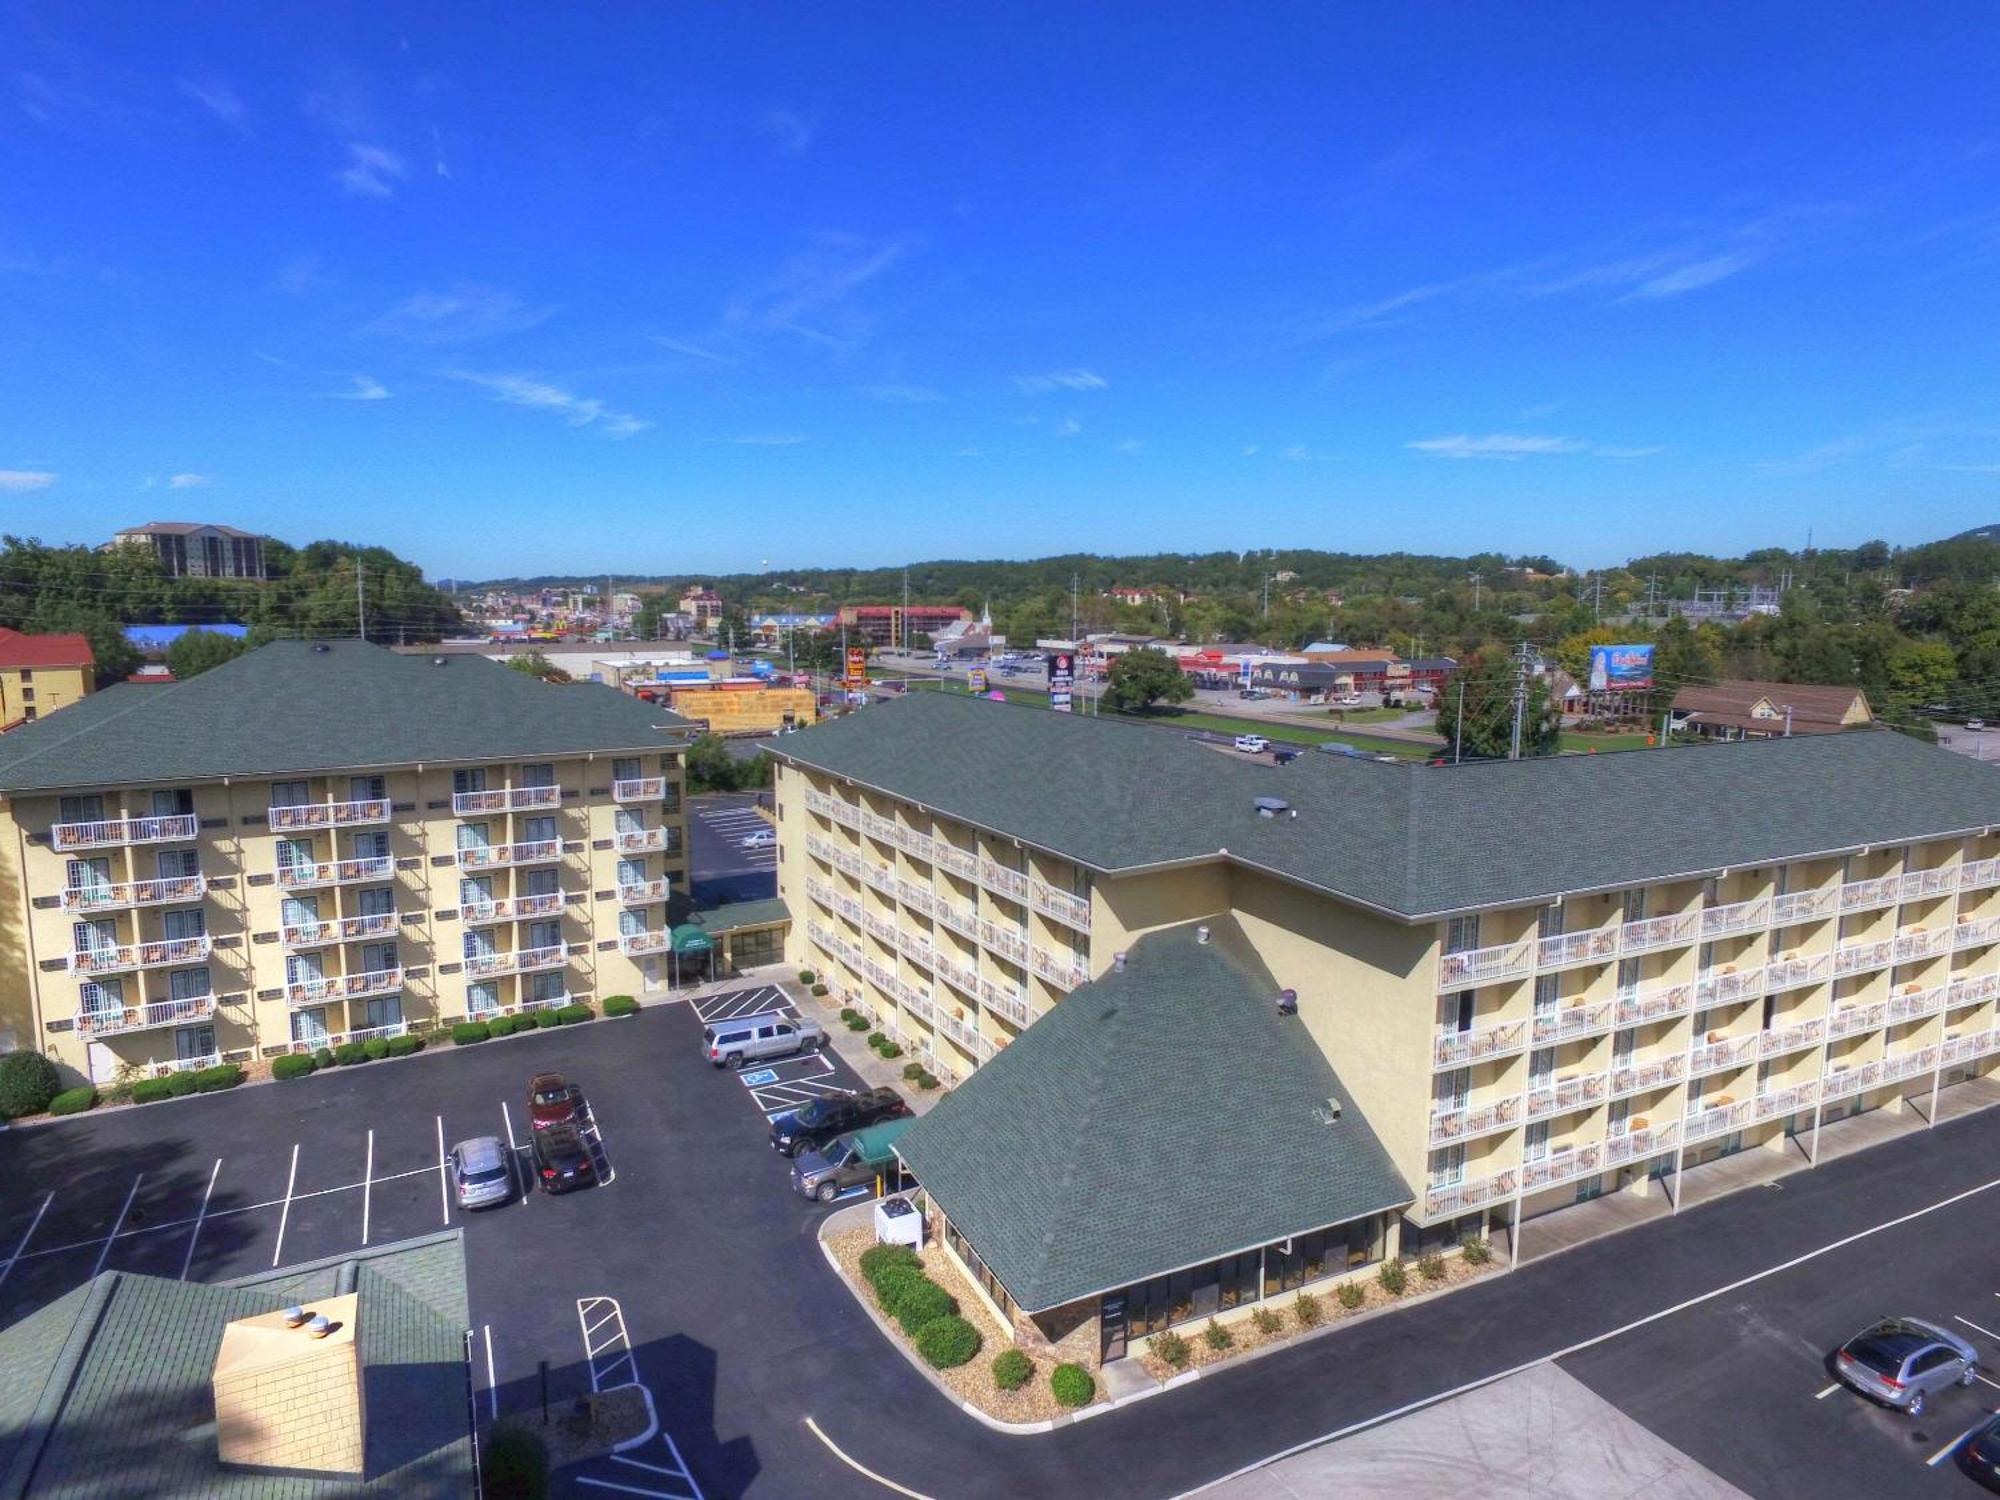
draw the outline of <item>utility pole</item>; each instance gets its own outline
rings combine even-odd
[[[1479,611],[1480,607],[1482,575],[1475,572],[1469,576],[1474,588],[1474,610],[1475,614]]]
[[[1513,693],[1513,712],[1509,760],[1519,760],[1522,753],[1523,727],[1527,698],[1527,686],[1529,659],[1528,642],[1523,641],[1517,646],[1516,659],[1516,678]]]
[[[1462,763],[1462,744],[1465,686],[1464,675],[1460,673],[1458,683],[1458,695],[1454,741],[1454,765]]]
[[[1789,738],[1792,734],[1793,705],[1784,704],[1785,724],[1783,737]]]
[[[1263,580],[1262,617],[1267,620],[1269,616],[1269,601],[1271,577],[1267,573]]]
[[[366,641],[365,615],[365,591],[364,572],[359,553],[356,557],[357,607],[357,635],[359,640]]]
[[[1070,636],[1071,647],[1074,651],[1080,645],[1080,637],[1078,631],[1078,605],[1080,582],[1079,575],[1073,571],[1072,580],[1072,612]]]

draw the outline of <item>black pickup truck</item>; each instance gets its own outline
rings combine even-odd
[[[828,1095],[813,1100],[799,1109],[771,1119],[769,1137],[772,1148],[788,1158],[817,1149],[835,1137],[888,1120],[910,1116],[909,1106],[893,1089],[884,1087],[853,1094]]]

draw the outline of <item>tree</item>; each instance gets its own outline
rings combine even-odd
[[[183,634],[170,645],[166,654],[166,664],[177,681],[187,680],[242,655],[249,648],[246,640],[213,631],[194,629]]]
[[[772,783],[773,758],[762,751],[749,759],[740,759],[730,753],[727,740],[713,734],[702,734],[691,743],[684,763],[690,793],[749,791],[767,787]]]
[[[1494,650],[1476,654],[1460,667],[1439,703],[1435,728],[1446,742],[1442,755],[1450,759],[1504,759],[1510,755],[1517,667],[1512,657]],[[1522,756],[1529,757],[1553,755],[1559,750],[1560,709],[1550,701],[1546,678],[1530,676],[1523,711]],[[1463,696],[1463,740],[1458,741],[1461,692]]]
[[[1156,702],[1181,703],[1193,697],[1193,686],[1174,659],[1158,649],[1144,647],[1112,658],[1104,698],[1114,710],[1132,712],[1149,710]]]
[[[545,682],[559,684],[570,683],[573,679],[569,673],[556,665],[541,651],[536,650],[510,656],[506,664],[512,670],[536,677]]]

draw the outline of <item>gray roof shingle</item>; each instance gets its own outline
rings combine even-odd
[[[1502,905],[2000,826],[2000,777],[1993,768],[1885,729],[1742,743],[1433,767],[1309,753],[1286,766],[1227,756],[1163,729],[928,692],[910,695],[786,737],[774,754],[1070,857],[1101,872],[1220,857],[1272,872],[1409,921]],[[1292,816],[1260,819],[1252,803],[1258,795],[1284,798]]]
[[[1211,920],[1209,943],[1199,943],[1194,924],[1151,933],[1134,943],[1125,966],[1077,989],[909,1127],[896,1147],[918,1179],[1024,1309],[1040,1311],[1162,1273],[1408,1203],[1412,1196],[1366,1120],[1298,1019],[1278,1016],[1278,987],[1230,918]],[[1330,1098],[1341,1102],[1341,1116],[1329,1123],[1315,1111]]]

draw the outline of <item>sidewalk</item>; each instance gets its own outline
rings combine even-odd
[[[801,1014],[819,1022],[826,1029],[831,1048],[871,1087],[892,1086],[909,1104],[914,1115],[922,1115],[942,1096],[943,1088],[927,1091],[918,1089],[903,1077],[902,1067],[913,1059],[910,1055],[887,1061],[866,1044],[867,1032],[849,1031],[839,1015],[840,1007],[828,997],[816,997],[797,981],[797,970],[765,970],[771,976],[760,981],[779,985]]]

